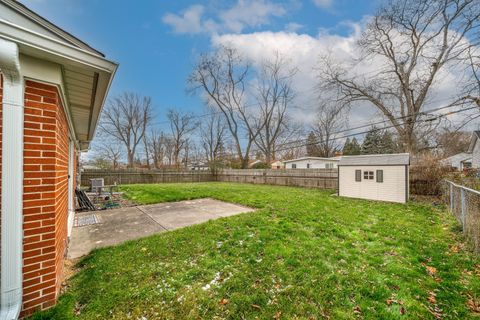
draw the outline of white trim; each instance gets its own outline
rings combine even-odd
[[[22,276],[23,200],[23,141],[24,113],[22,108],[24,97],[24,81],[20,72],[19,49],[18,44],[0,39],[0,66],[3,76],[3,102],[2,159],[1,222],[1,299],[0,320],[16,319],[19,315],[22,302]]]
[[[18,43],[21,52],[30,56],[39,58],[43,60],[57,63],[61,65],[69,65],[92,71],[98,73],[98,81],[94,103],[91,112],[90,130],[87,134],[87,139],[82,139],[79,143],[80,149],[88,149],[89,143],[94,137],[99,115],[104,104],[118,66],[118,64],[90,51],[69,44],[22,27],[0,18],[0,39],[4,39]]]
[[[118,65],[117,64],[89,51],[52,38],[17,25],[5,20],[0,19],[0,36],[11,40],[11,41],[26,45],[33,48],[59,56],[71,61],[75,61],[81,64],[110,73],[114,73]]]
[[[74,186],[75,182],[74,171],[74,150],[75,146],[73,141],[69,138],[68,166],[68,210],[67,231],[67,235],[69,239],[70,237],[73,226],[75,210],[74,203]]]

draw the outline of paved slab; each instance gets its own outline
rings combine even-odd
[[[68,253],[69,258],[76,258],[88,254],[92,249],[119,244],[125,241],[196,224],[223,217],[226,217],[254,210],[250,208],[211,199],[193,200],[149,205],[93,212],[79,213],[76,217],[83,217],[88,215],[95,214],[98,220],[97,224],[82,226],[73,228]]]

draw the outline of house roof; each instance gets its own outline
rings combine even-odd
[[[91,140],[93,139],[101,111],[105,102],[106,97],[117,68],[118,64],[106,59],[102,53],[37,14],[15,0],[0,0],[0,38],[17,44],[21,58],[31,61],[40,61],[45,64],[49,63],[60,70],[61,80],[54,83],[61,88],[62,100],[71,124],[71,128],[81,149],[87,149]]]
[[[477,142],[480,137],[480,131],[473,131],[471,141],[468,149],[468,153],[472,153],[475,146]]]
[[[40,32],[45,33],[50,36],[53,35],[73,45],[83,49],[88,50],[104,57],[104,54],[97,50],[92,47],[80,39],[76,37],[68,32],[55,25],[51,22],[43,17],[40,16],[36,13],[23,4],[17,1],[13,0],[0,0],[5,4],[12,9],[12,10],[23,14],[25,17],[34,22],[38,25],[36,29]],[[16,23],[17,17],[11,12],[7,8],[2,14],[2,18],[8,21],[9,20],[14,23]],[[39,25],[41,28],[37,29]]]
[[[356,165],[360,166],[365,165],[410,165],[410,155],[407,153],[401,153],[399,154],[383,154],[369,155],[347,156],[342,156],[338,166],[347,166]]]
[[[441,160],[442,162],[457,161],[463,161],[468,160],[472,158],[472,153],[464,152],[460,152],[462,153],[459,153],[443,159]]]
[[[282,161],[285,163],[300,161],[307,160],[316,160],[333,161],[339,161],[341,157],[333,157],[329,158],[323,157],[302,157],[300,158],[288,160]]]

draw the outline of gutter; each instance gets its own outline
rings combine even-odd
[[[18,318],[21,310],[22,302],[22,274],[23,202],[23,144],[24,114],[23,109],[24,85],[23,78],[20,72],[19,49],[17,44],[0,38],[0,69],[3,75],[2,130],[2,138],[1,205],[1,257],[0,314],[0,320],[10,320]]]

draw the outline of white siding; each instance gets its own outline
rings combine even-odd
[[[285,163],[285,168],[288,169],[292,169],[292,164],[296,164],[296,169],[306,169],[309,167],[306,165],[310,164],[310,169],[324,169],[326,168],[326,164],[332,164],[333,168],[337,168],[338,161],[334,161],[315,159],[301,159],[303,160],[294,161]]]
[[[359,198],[403,203],[406,202],[406,194],[408,194],[408,176],[406,180],[406,167],[402,165],[400,166],[341,166],[339,169],[339,195],[346,197]],[[363,171],[374,171],[374,180],[366,180],[365,181]],[[383,183],[376,182],[376,170],[383,170]],[[355,181],[355,170],[361,170],[362,181],[359,182]]]
[[[480,139],[477,139],[474,147],[472,153],[472,167],[477,169],[480,168]]]

